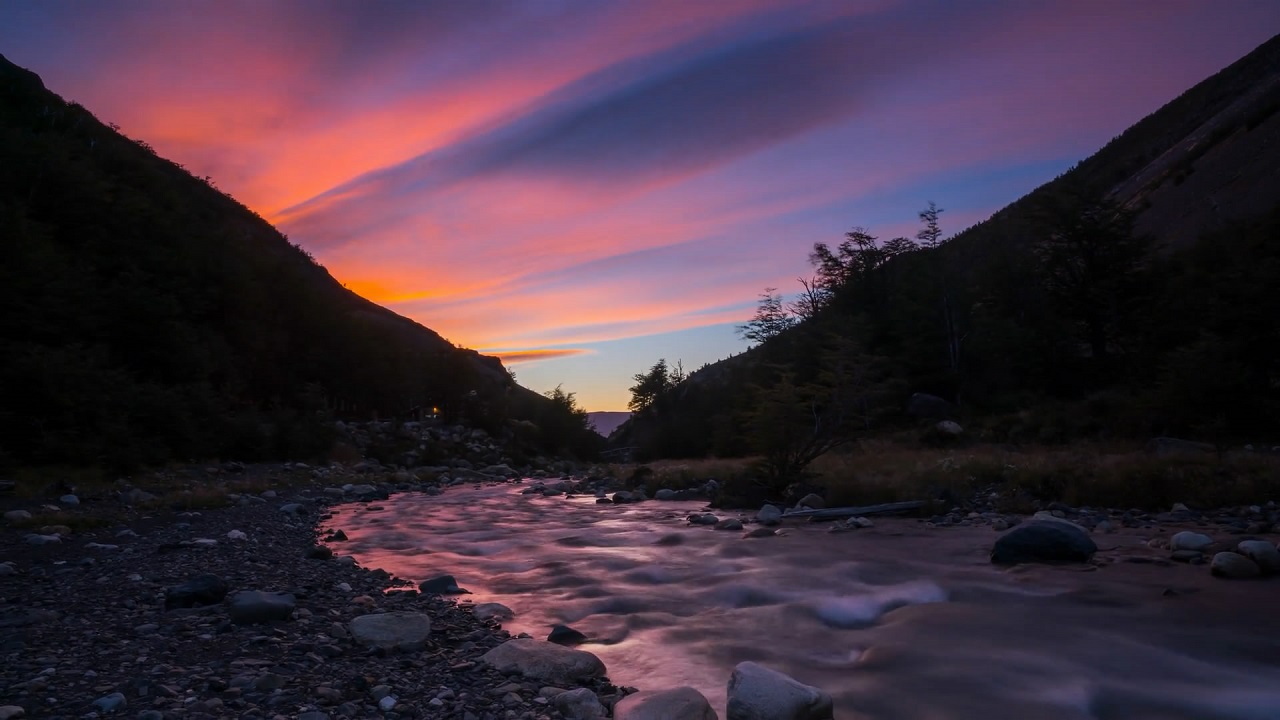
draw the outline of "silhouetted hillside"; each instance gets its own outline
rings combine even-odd
[[[1179,96],[1061,176],[947,241],[932,243],[926,226],[918,240],[875,238],[856,230],[814,251],[814,292],[806,296],[795,324],[764,307],[754,323],[770,338],[749,352],[699,371],[658,399],[620,432],[614,442],[640,446],[649,456],[758,453],[791,423],[812,432],[870,433],[925,424],[904,412],[908,397],[918,392],[945,398],[974,435],[1008,442],[1055,442],[1084,437],[1140,437],[1155,434],[1189,434],[1208,439],[1276,440],[1280,430],[1280,242],[1280,38],[1273,38],[1249,55]]]
[[[407,417],[437,410],[444,419],[501,430],[509,418],[558,412],[556,403],[516,385],[497,359],[455,347],[429,329],[347,291],[300,248],[243,205],[137,142],[100,123],[89,111],[46,90],[39,77],[0,58],[0,325],[0,462],[128,464],[220,456],[247,459],[316,455],[328,449],[330,417]]]

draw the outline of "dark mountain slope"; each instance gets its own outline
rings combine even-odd
[[[616,435],[615,442],[641,446],[648,455],[759,452],[761,439],[750,429],[779,376],[817,378],[812,352],[836,338],[859,347],[858,368],[877,368],[874,393],[882,407],[863,406],[857,430],[898,428],[911,421],[901,412],[911,392],[929,392],[955,402],[965,422],[1000,441],[1056,441],[1082,437],[1185,433],[1211,438],[1275,439],[1280,431],[1280,340],[1274,320],[1280,311],[1280,104],[1280,43],[1278,36],[1154,112],[1075,167],[936,248],[887,255],[882,247],[852,247],[815,316],[752,350],[694,373]],[[702,428],[701,441],[690,442],[689,428]]]
[[[131,463],[220,456],[244,459],[308,455],[327,450],[327,417],[403,416],[416,408],[438,408],[447,419],[499,429],[511,414],[531,416],[548,410],[551,401],[514,384],[498,360],[450,344],[431,330],[347,291],[304,251],[235,200],[96,120],[88,111],[47,91],[37,76],[0,58],[0,365],[0,460],[27,463]]]

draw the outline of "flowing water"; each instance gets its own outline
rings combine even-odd
[[[421,580],[448,572],[473,593],[466,600],[503,602],[517,613],[504,628],[544,638],[553,624],[566,623],[593,639],[584,647],[605,661],[612,682],[651,690],[690,684],[704,693],[724,718],[726,683],[735,663],[757,661],[833,694],[837,718],[913,719],[1280,719],[1280,580],[1224,581],[1211,578],[1205,566],[1160,565],[1159,554],[1145,546],[1157,529],[1099,536],[1100,567],[992,567],[986,559],[996,534],[986,527],[929,528],[913,520],[877,520],[875,529],[829,534],[824,524],[787,525],[780,536],[754,539],[684,522],[703,503],[651,501],[632,505],[597,505],[591,497],[569,499],[520,494],[520,484],[452,489],[440,496],[402,494],[372,505],[339,506],[326,526],[343,529],[351,540],[338,550],[404,579]]]

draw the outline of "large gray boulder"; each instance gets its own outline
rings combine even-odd
[[[1033,562],[1057,563],[1062,562],[1087,562],[1097,551],[1097,546],[1084,528],[1066,521],[1040,519],[1024,523],[1007,532],[997,540],[991,554],[991,562],[997,564],[1009,564]]]
[[[407,612],[389,612],[359,616],[355,618],[349,623],[348,628],[353,638],[358,642],[368,647],[376,647],[386,651],[409,651],[420,649],[432,631],[430,617],[426,614]]]
[[[571,684],[587,678],[603,676],[605,672],[605,664],[592,653],[565,647],[548,642],[529,638],[519,638],[510,640],[490,650],[481,657],[481,661],[504,673],[515,673],[550,684],[559,685]]]
[[[618,702],[614,709],[614,720],[718,720],[718,716],[704,696],[693,687],[684,686],[664,691],[643,691],[629,695]]]
[[[1173,535],[1170,540],[1170,550],[1175,551],[1186,550],[1200,552],[1206,551],[1213,543],[1213,539],[1206,535],[1190,531],[1182,531]]]
[[[1240,542],[1237,549],[1238,553],[1250,559],[1257,564],[1264,574],[1271,574],[1280,573],[1280,550],[1269,541],[1261,540],[1246,540]]]
[[[782,510],[773,505],[766,504],[756,513],[756,518],[762,525],[775,525],[781,522],[783,514]]]
[[[751,662],[744,662],[736,665],[729,682],[728,689],[727,720],[833,720],[833,702],[831,697],[820,689],[803,684],[784,674]]]
[[[1211,573],[1215,576],[1230,579],[1245,579],[1257,577],[1261,574],[1261,569],[1254,561],[1243,555],[1233,552],[1219,552],[1214,555],[1210,564]]]

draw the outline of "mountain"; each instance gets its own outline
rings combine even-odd
[[[596,411],[587,413],[590,423],[597,433],[607,438],[618,427],[628,420],[631,416],[631,412],[622,412]]]
[[[814,255],[817,290],[799,322],[743,354],[700,370],[662,396],[610,439],[614,445],[640,446],[642,456],[760,453],[792,423],[811,432],[828,431],[837,418],[850,434],[904,430],[922,422],[905,411],[910,395],[924,393],[944,398],[972,435],[1002,442],[1062,442],[1080,438],[1148,437],[1153,434],[1187,434],[1214,440],[1276,440],[1280,433],[1280,262],[1280,37],[1275,38],[1149,115],[1067,172],[934,248],[851,233]],[[779,408],[808,408],[797,417]]]
[[[307,253],[238,201],[97,120],[89,111],[46,90],[38,75],[0,60],[0,340],[0,464],[95,464],[124,467],[176,459],[230,457],[242,460],[317,456],[327,451],[333,418],[405,418],[437,413],[444,419],[506,433],[509,420],[547,420],[566,408],[516,384],[498,360],[453,345],[429,329],[348,291]],[[539,450],[550,450],[575,441],[541,436],[526,425],[520,431]]]

